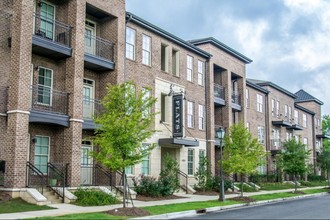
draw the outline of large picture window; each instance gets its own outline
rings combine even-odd
[[[49,152],[50,138],[46,136],[36,136],[34,163],[34,166],[38,169],[43,173],[47,173],[47,164],[49,160]]]

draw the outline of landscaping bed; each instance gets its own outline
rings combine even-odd
[[[136,198],[136,200],[143,201],[154,201],[169,200],[174,199],[187,198],[185,197],[173,195],[163,196],[153,197],[141,195],[137,195]]]
[[[123,216],[132,216],[136,217],[147,216],[151,214],[147,211],[141,208],[133,207],[127,207],[125,208],[119,208],[111,210],[107,212],[106,213],[110,215]]]

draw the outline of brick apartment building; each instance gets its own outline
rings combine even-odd
[[[156,148],[141,163],[125,169],[129,176],[147,175],[158,176],[162,168],[164,155],[168,153],[180,163],[180,178],[187,179],[190,186],[195,183],[194,176],[201,156],[207,155],[211,162],[213,174],[218,173],[217,162],[219,158],[219,141],[215,136],[215,130],[220,127],[228,128],[234,123],[243,121],[255,137],[274,155],[286,138],[299,137],[313,152],[311,162],[315,163],[315,159],[322,145],[321,116],[321,101],[302,90],[294,94],[272,83],[258,80],[246,80],[246,67],[252,60],[213,38],[208,38],[186,41],[154,25],[131,13],[125,11],[125,1],[79,0],[26,0],[18,1],[2,0],[0,4],[0,137],[3,141],[0,145],[0,184],[3,190],[10,191],[13,195],[31,184],[37,177],[38,172],[47,176],[50,170],[65,173],[67,186],[94,185],[107,184],[98,182],[99,172],[105,172],[88,154],[95,149],[90,139],[96,127],[91,117],[100,110],[100,101],[105,94],[107,84],[115,84],[130,80],[135,82],[137,91],[150,88],[150,95],[155,96],[158,100],[154,107],[154,111],[161,112],[156,116],[154,127],[158,132],[143,144],[156,143]],[[274,169],[276,161],[270,157],[267,167],[259,167],[261,174]],[[180,120],[174,120],[173,113],[182,115]],[[174,112],[174,107],[178,102],[180,111]]]

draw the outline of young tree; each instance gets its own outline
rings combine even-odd
[[[112,170],[120,170],[123,174],[123,184],[124,188],[123,193],[123,207],[126,207],[127,190],[128,190],[125,172],[125,168],[139,163],[143,157],[148,156],[154,145],[144,146],[141,143],[154,134],[155,130],[152,129],[152,124],[156,113],[151,112],[151,108],[156,101],[156,99],[150,96],[150,91],[146,90],[141,91],[136,95],[134,83],[130,82],[127,82],[120,85],[111,85],[107,87],[107,93],[101,103],[105,110],[95,117],[95,123],[100,126],[95,132],[94,142],[98,147],[98,151],[95,151],[93,155],[96,160]]]
[[[330,181],[329,177],[330,169],[330,147],[328,144],[327,146],[323,146],[323,147],[320,154],[317,157],[317,162],[322,170],[326,173],[327,181],[328,179],[328,185],[330,189]]]
[[[299,141],[297,142],[294,138],[283,143],[283,151],[279,153],[279,158],[284,172],[293,176],[295,184],[295,193],[297,190],[297,183],[296,179],[297,175],[302,174],[308,171],[308,160],[310,152],[309,150],[306,150],[306,146],[302,143]]]
[[[235,173],[241,176],[241,197],[243,197],[243,176],[252,174],[257,172],[257,167],[261,165],[263,160],[265,160],[266,154],[263,147],[256,138],[252,138],[251,133],[245,127],[243,123],[241,123],[232,125],[229,129],[229,133],[225,135],[225,140],[223,160],[223,168],[226,173]]]

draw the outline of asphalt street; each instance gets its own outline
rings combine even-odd
[[[297,199],[288,201],[274,203],[265,205],[261,205],[245,207],[226,211],[212,212],[189,217],[183,219],[330,219],[330,193],[329,195],[301,199]]]

